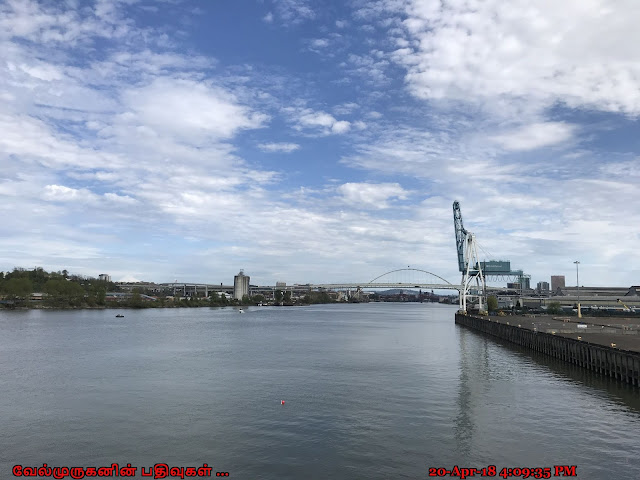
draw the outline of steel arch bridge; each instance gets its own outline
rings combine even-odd
[[[392,270],[376,277],[370,281],[365,283],[338,283],[316,284],[307,285],[311,288],[320,288],[332,290],[356,290],[386,288],[392,288],[409,289],[418,288],[428,290],[454,290],[459,291],[461,287],[460,284],[453,284],[442,277],[426,270],[409,267],[405,268]],[[422,274],[423,279],[408,278],[415,272]],[[392,280],[394,273],[396,278]]]

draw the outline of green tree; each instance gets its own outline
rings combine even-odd
[[[275,292],[275,301],[277,304],[281,304],[283,300],[283,295],[282,291],[279,290]]]
[[[96,291],[96,301],[97,305],[101,305],[101,306],[105,305],[106,291],[103,287],[98,287]]]
[[[133,293],[129,303],[131,307],[136,308],[140,308],[143,306],[143,302],[140,289],[136,287],[133,291]]]
[[[84,297],[85,291],[79,284],[59,278],[60,279],[51,279],[46,282],[44,286],[44,292],[47,293],[46,303],[51,306],[65,307],[66,306],[81,306],[84,301]]]
[[[252,298],[253,303],[263,303],[265,302],[265,298],[264,295],[258,294],[256,296],[255,294]]]
[[[284,292],[283,301],[283,305],[284,305],[288,306],[293,305],[292,294],[292,292],[290,291],[286,291]]]
[[[489,312],[493,312],[497,310],[498,308],[498,300],[496,296],[490,295],[487,299],[487,307]]]
[[[92,292],[88,294],[86,298],[86,302],[89,307],[95,307],[97,304],[96,298],[94,293]]]
[[[44,271],[43,267],[37,267],[29,273],[29,278],[33,285],[34,291],[41,292],[48,278],[48,273]]]
[[[220,302],[220,298],[217,292],[213,291],[214,292],[210,292],[209,299],[210,303],[214,305],[218,305]]]
[[[550,302],[547,306],[547,310],[546,308],[547,313],[552,314],[559,314],[563,312],[563,311],[559,302]]]
[[[3,287],[4,292],[9,296],[12,297],[24,298],[30,295],[33,291],[33,287],[31,281],[27,278],[12,278],[4,282]]]

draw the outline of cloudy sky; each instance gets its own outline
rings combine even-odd
[[[451,205],[459,199],[466,228],[476,233],[483,259],[510,259],[513,266],[531,274],[533,283],[563,273],[575,285],[575,260],[580,260],[581,285],[640,285],[640,48],[640,3],[636,0],[344,0],[275,0],[163,1],[137,0],[0,0],[0,270],[35,266],[93,276],[109,272],[115,280],[230,282],[241,267],[252,277],[252,283],[367,281],[386,271],[411,265],[459,282]]]

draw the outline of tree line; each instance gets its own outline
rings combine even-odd
[[[116,288],[115,284],[94,278],[75,275],[70,275],[67,270],[55,272],[48,272],[39,266],[31,270],[16,268],[10,272],[0,272],[0,295],[5,305],[28,306],[34,292],[45,294],[42,299],[42,305],[56,307],[79,307],[86,306],[93,307],[105,305],[106,292]]]
[[[17,268],[10,272],[0,272],[0,299],[5,308],[44,306],[54,308],[101,308],[106,306],[135,308],[174,307],[194,307],[265,304],[272,302],[260,294],[250,296],[246,295],[240,300],[231,298],[223,293],[211,292],[208,297],[200,296],[183,297],[160,294],[155,295],[141,287],[134,288],[132,292],[110,302],[107,296],[108,292],[123,293],[118,285],[113,282],[107,282],[96,278],[70,274],[67,270],[48,272],[41,267],[36,267],[32,270]],[[331,303],[335,301],[327,292],[309,292],[302,297],[294,299],[291,292],[278,290],[275,294],[274,305],[285,305]],[[32,299],[34,292],[45,294],[39,299]],[[145,294],[150,294],[154,299],[148,298]]]

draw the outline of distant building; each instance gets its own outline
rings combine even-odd
[[[548,294],[549,292],[549,287],[550,287],[548,282],[547,282],[542,281],[537,283],[537,287],[536,289],[538,294]]]
[[[250,281],[250,277],[244,274],[243,270],[240,270],[239,274],[234,277],[234,299],[242,300],[244,295],[250,296],[250,290],[249,285]]]
[[[556,276],[551,276],[551,288],[552,292],[556,292],[558,288],[564,288],[565,286],[565,276],[563,275],[554,275]]]
[[[111,276],[107,274],[100,274],[98,278],[100,281],[111,282]]]
[[[286,287],[286,282],[278,281],[277,281],[275,286],[278,287],[282,287],[282,288]]]

